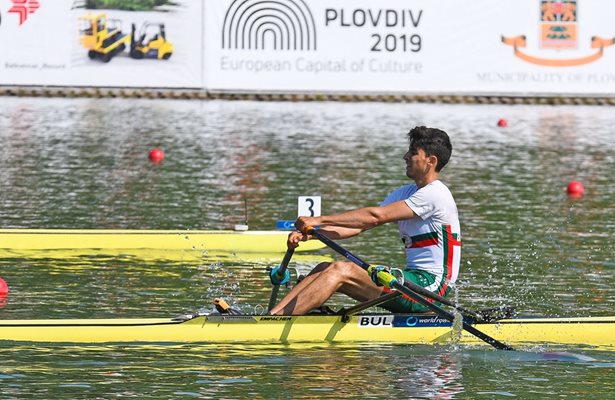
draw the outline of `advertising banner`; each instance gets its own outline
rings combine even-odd
[[[235,92],[258,91],[357,93],[548,95],[613,95],[615,91],[615,2],[610,0],[215,0],[0,0],[0,85],[37,85],[154,88],[183,88]]]
[[[0,0],[0,85],[39,85],[80,86],[202,88],[202,2],[185,0],[164,1],[70,0]]]
[[[556,94],[574,95],[615,93],[615,26],[612,22],[615,12],[615,2],[610,0],[262,0],[207,0],[204,5],[204,85],[208,90],[231,91],[275,91],[413,93],[440,94]]]

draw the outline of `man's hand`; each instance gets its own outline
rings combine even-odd
[[[287,242],[287,247],[289,248],[293,248],[293,249],[298,247],[300,241],[306,241],[312,238],[310,236],[297,231],[293,231],[288,235]]]
[[[308,232],[304,232],[308,227],[315,227],[319,225],[320,225],[319,218],[317,217],[309,217],[303,216],[298,218],[295,222],[295,228],[300,231],[305,233],[307,233]]]

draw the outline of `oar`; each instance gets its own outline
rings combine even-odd
[[[294,252],[294,248],[288,248],[280,266],[276,272],[275,276],[279,282],[284,278],[289,262],[292,257]],[[273,287],[268,306],[268,311],[270,311],[275,305],[280,284],[274,284]]]
[[[392,274],[386,271],[378,271],[377,275],[379,282],[388,287],[396,290],[402,293],[430,309],[443,318],[454,323],[455,316],[421,296],[412,289],[401,284],[397,280]],[[318,239],[331,248],[359,266],[371,274],[374,267],[354,255],[339,245],[335,242],[319,232],[312,227],[306,227],[304,231]],[[463,329],[496,348],[502,350],[514,350],[513,348],[482,332],[463,320],[462,321]],[[432,293],[433,297],[429,296],[434,300],[435,294]],[[404,284],[409,284],[412,282],[407,282]],[[418,286],[413,284],[411,287]]]
[[[454,308],[463,314],[469,317],[475,321],[483,321],[490,318],[470,310],[458,305],[452,301],[428,290],[412,282],[408,281],[409,282],[404,282],[404,286],[406,286],[417,293]],[[330,239],[318,233],[319,236],[324,237],[324,240],[319,238],[319,239],[342,255],[365,269],[367,269],[370,265],[357,257]],[[505,315],[505,311],[501,313]]]

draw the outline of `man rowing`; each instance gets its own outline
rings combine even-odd
[[[295,248],[303,241],[310,240],[314,237],[306,232],[312,227],[320,227],[319,232],[331,239],[343,239],[358,235],[364,231],[389,222],[397,222],[406,254],[406,267],[403,278],[441,296],[447,296],[457,279],[460,261],[461,234],[456,204],[450,191],[439,179],[439,173],[448,162],[453,151],[449,136],[442,130],[420,126],[408,131],[409,147],[403,158],[406,164],[406,176],[416,182],[396,189],[377,207],[366,207],[334,215],[326,215],[318,217],[299,217],[295,223],[296,231],[290,233],[287,242],[288,248]],[[322,305],[337,291],[359,301],[374,300],[391,290],[378,283],[377,270],[385,267],[377,267],[371,276],[354,263],[347,261],[336,261],[318,265],[269,312],[274,315],[302,315]],[[405,296],[396,297],[380,306],[392,312],[426,312],[427,308]]]

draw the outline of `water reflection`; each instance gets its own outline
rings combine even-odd
[[[449,399],[474,396],[478,393],[506,393],[518,397],[564,393],[568,390],[579,395],[607,395],[614,387],[608,376],[613,367],[608,361],[609,353],[596,353],[594,357],[582,356],[551,359],[543,357],[538,353],[491,351],[428,346],[344,345],[315,346],[311,345],[196,345],[138,345],[44,346],[18,345],[3,349],[3,354],[11,353],[11,358],[4,359],[0,374],[4,395],[46,394],[49,398],[69,394],[74,397],[92,397],[104,392],[106,397],[134,393],[141,396],[174,397],[179,393],[199,398],[233,398],[249,396],[256,398],[305,397],[346,398],[350,397],[377,398]],[[587,383],[600,382],[598,386],[577,385],[580,379]],[[565,378],[572,374],[576,378],[572,381]],[[23,359],[32,361],[26,365]]]
[[[28,383],[47,377],[48,384],[37,386],[42,390],[45,386],[50,394],[57,393],[63,388],[82,388],[87,393],[96,393],[106,386],[108,395],[118,394],[129,381],[135,390],[146,390],[141,394],[154,393],[166,394],[175,391],[194,393],[197,397],[208,396],[219,398],[237,397],[241,393],[249,392],[254,397],[279,397],[283,393],[292,393],[293,397],[322,396],[329,398],[344,398],[360,396],[364,398],[380,398],[384,397],[449,399],[464,391],[463,354],[447,348],[437,348],[374,346],[276,346],[232,345],[126,346],[109,345],[105,346],[62,346],[42,347],[18,346],[12,350],[21,356],[28,355],[33,362],[27,367],[11,362],[3,366],[3,382],[14,387],[16,393],[22,393]],[[46,357],[52,352],[53,358]]]

